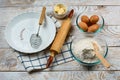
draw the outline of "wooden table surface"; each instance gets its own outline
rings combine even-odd
[[[11,19],[15,16],[24,12],[29,12],[33,11],[36,12],[40,12],[42,8],[43,4],[47,6],[47,12],[52,11],[52,3],[58,3],[59,1],[55,0],[48,0],[51,2],[49,2],[46,0],[32,0],[34,2],[30,2],[22,4],[16,3],[16,1],[23,1],[25,0],[0,0],[0,80],[120,80],[120,0],[60,0],[61,3],[62,2],[63,2],[69,6],[69,7],[74,9],[76,13],[80,11],[78,10],[82,7],[86,6],[88,7],[88,11],[93,11],[97,12],[104,17],[105,21],[105,26],[104,28],[97,36],[106,40],[109,46],[109,50],[108,55],[106,59],[110,62],[112,66],[108,69],[107,69],[101,64],[99,64],[89,69],[81,65],[75,61],[73,61],[57,66],[56,66],[50,70],[45,70],[37,72],[30,74],[28,74],[25,70],[23,66],[17,58],[16,53],[14,53],[14,51],[7,43],[4,37],[4,31],[6,26]],[[73,35],[76,36],[82,36],[78,29],[76,29],[75,25],[76,16],[78,15],[75,15],[72,22],[73,28]],[[31,0],[26,0],[26,1],[30,1]]]

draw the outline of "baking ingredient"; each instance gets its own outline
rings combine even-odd
[[[87,24],[89,28],[92,24],[93,25],[90,21],[87,23]]]
[[[88,32],[94,32],[99,29],[99,25],[97,24],[95,24],[93,25],[88,28]]]
[[[88,63],[92,63],[98,61],[98,58],[96,57],[94,47],[92,43],[93,43],[93,42],[97,44],[95,45],[97,45],[99,49],[98,52],[103,55],[104,52],[102,48],[95,39],[89,38],[85,38],[87,39],[82,39],[77,42],[76,41],[74,45],[73,43],[73,53],[75,56],[76,57],[82,61]]]
[[[58,4],[54,6],[54,12],[58,14],[59,15],[61,15],[65,13],[66,11],[66,7],[62,4]]]
[[[99,26],[97,22],[99,21],[99,17],[96,15],[92,15],[89,20],[89,17],[86,15],[82,15],[81,18],[81,20],[78,24],[81,29],[85,32],[94,32],[98,30],[99,28]]]
[[[99,19],[100,18],[96,15],[94,15],[90,17],[90,22],[93,24],[97,23]]]
[[[88,27],[86,23],[84,22],[79,22],[79,26],[83,31],[87,31],[88,29]]]
[[[88,59],[91,58],[89,59],[95,58],[95,54],[93,52],[95,51],[92,49],[85,49],[81,51],[83,52],[82,55],[84,59]]]
[[[89,17],[87,15],[83,15],[82,17],[81,15],[81,21],[87,23],[89,22]]]

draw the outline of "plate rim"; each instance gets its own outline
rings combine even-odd
[[[36,12],[25,12],[20,14],[19,14],[11,19],[6,26],[5,30],[4,31],[5,37],[4,35],[6,42],[7,40],[7,42],[9,46],[10,47],[18,52],[21,52],[27,54],[32,54],[43,51],[45,49],[50,46],[54,39],[56,34],[56,27],[53,21],[51,22],[54,24],[55,32],[54,31],[55,35],[54,33],[52,41],[48,44],[49,45],[41,50],[37,49],[34,51],[26,52],[28,51],[22,51],[17,48],[16,49],[13,45],[12,47],[11,41],[10,43],[7,37],[8,33],[7,35],[7,29],[10,25],[12,21],[16,19],[18,17],[25,14],[29,14],[32,13],[37,15],[38,14],[40,13]],[[46,15],[46,17],[52,20],[49,16]]]

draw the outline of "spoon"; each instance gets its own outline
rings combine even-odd
[[[30,40],[31,46],[36,49],[40,47],[38,46],[40,46],[42,41],[40,36],[39,35],[40,27],[42,24],[45,17],[45,15],[46,7],[44,7],[43,6],[42,11],[39,21],[39,27],[37,33],[38,34],[32,34]]]
[[[95,52],[96,56],[100,59],[103,65],[108,68],[110,67],[110,63],[98,52],[99,49],[96,43],[92,42]]]

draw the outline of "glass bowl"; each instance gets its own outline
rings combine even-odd
[[[64,3],[58,3],[53,5],[53,13],[56,18],[61,19],[65,18],[68,12],[68,7],[67,7],[67,4],[64,4]],[[61,13],[61,11],[64,11],[64,13]],[[62,7],[62,10],[61,10]],[[59,14],[60,11],[60,14]],[[57,12],[56,11],[57,11]],[[57,13],[58,12],[58,13]]]
[[[87,44],[82,44],[84,43],[79,44],[80,39],[81,41],[90,39],[91,41],[91,39],[95,41],[99,44],[100,47],[101,45],[102,52],[101,53],[104,57],[105,58],[106,57],[108,52],[108,48],[107,44],[105,40],[98,38],[94,38],[96,37],[92,38],[88,37],[90,38],[82,38],[76,37],[78,38],[74,38],[71,43],[70,46],[70,50],[72,55],[75,60],[81,64],[85,65],[86,66],[92,66],[97,64],[101,62],[96,56],[96,60],[94,61],[87,62],[80,57],[78,56],[82,53],[78,51],[80,51],[80,47],[81,46],[77,46],[79,45],[83,46],[81,48],[85,48],[84,45],[89,45]]]
[[[90,13],[85,12],[80,14],[77,16],[76,22],[78,29],[82,32],[87,35],[94,35],[102,30],[104,26],[104,18],[100,15],[99,15],[96,13],[92,13],[88,12]],[[93,15],[97,15],[99,17],[99,21],[97,23],[99,26],[98,30],[97,30],[94,32],[86,32],[79,26],[79,22],[81,22],[81,18],[83,15],[87,15],[89,18]]]

